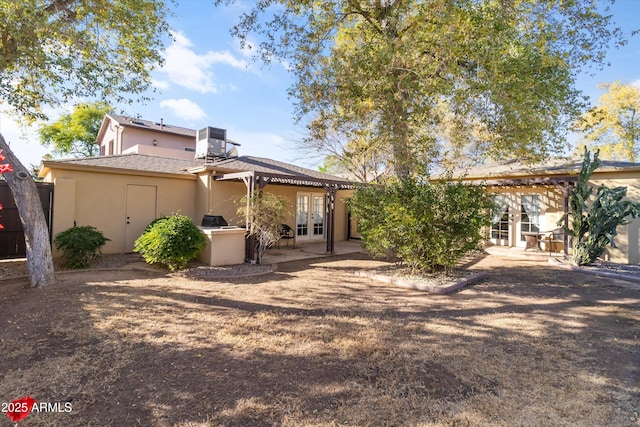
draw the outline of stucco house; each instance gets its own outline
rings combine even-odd
[[[96,142],[100,147],[100,155],[104,156],[120,154],[146,154],[156,156],[188,160],[194,160],[196,148],[196,130],[167,124],[161,118],[158,122],[108,113],[104,118],[98,133]]]
[[[491,244],[526,248],[527,234],[539,233],[543,236],[558,228],[557,222],[569,208],[569,190],[576,184],[583,160],[552,159],[542,164],[533,166],[517,160],[483,165],[472,168],[459,175],[464,181],[484,183],[493,195],[501,211],[494,218],[494,222],[488,231],[488,238]],[[640,203],[640,163],[612,161],[602,161],[601,165],[593,174],[589,182],[596,188],[602,184],[610,187],[627,186],[627,198]],[[616,262],[636,264],[640,262],[640,218],[636,218],[629,224],[619,228],[615,241],[617,248],[607,248],[605,259]],[[566,244],[560,244],[549,249],[570,251]]]
[[[206,129],[225,139],[213,141],[223,145],[215,156],[208,152],[196,159],[197,131],[154,122],[106,115],[96,143],[100,145],[103,154],[99,157],[42,161],[39,174],[46,182],[54,182],[53,235],[76,225],[91,225],[102,231],[109,240],[102,253],[128,253],[133,251],[134,243],[149,223],[157,217],[179,212],[200,225],[205,215],[223,216],[229,227],[204,228],[209,242],[200,259],[215,266],[245,262],[245,233],[246,219],[237,215],[237,200],[257,188],[284,196],[288,202],[288,213],[285,221],[294,231],[296,244],[315,241],[326,241],[328,252],[332,252],[334,242],[349,239],[349,222],[344,200],[350,195],[352,184],[340,178],[276,160],[240,155],[233,148],[239,144],[226,140],[226,132],[215,128]],[[233,147],[227,151],[226,142]]]

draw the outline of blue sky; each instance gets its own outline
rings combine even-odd
[[[156,97],[146,105],[140,105],[124,110],[127,115],[158,121],[162,118],[164,123],[196,129],[211,126],[227,129],[227,137],[241,144],[239,154],[266,157],[315,168],[321,161],[297,149],[295,142],[302,134],[300,127],[294,124],[291,101],[287,96],[287,89],[291,83],[285,64],[275,63],[268,67],[252,62],[250,52],[241,49],[239,43],[230,36],[229,29],[237,20],[241,6],[215,7],[209,0],[178,0],[178,5],[174,7],[174,16],[170,20],[176,41],[168,43],[165,52],[166,65],[153,73]],[[595,75],[583,74],[578,77],[578,87],[595,103],[602,92],[597,89],[597,84],[619,80],[640,85],[640,35],[631,38],[631,31],[640,29],[640,0],[618,0],[611,10],[615,21],[629,41],[625,47],[610,49],[607,59],[608,64],[602,71],[591,70]],[[7,114],[7,105],[0,105],[0,131],[11,144],[12,149],[25,165],[38,164],[46,149],[40,146],[35,128],[20,128]],[[51,119],[55,120],[64,110],[51,111]]]

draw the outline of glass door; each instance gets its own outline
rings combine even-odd
[[[325,195],[318,193],[297,193],[296,218],[296,241],[321,240],[325,238],[326,229],[325,224],[326,208]]]
[[[522,195],[520,199],[520,216],[519,220],[520,224],[520,229],[518,246],[524,246],[526,241],[525,233],[540,233],[540,195]]]
[[[309,235],[309,194],[297,194],[296,221],[296,240],[309,240],[310,236]]]
[[[323,195],[313,194],[313,209],[312,213],[313,229],[313,236],[316,238],[324,238],[325,236],[324,232],[325,232],[324,222],[325,214],[325,196]]]
[[[494,215],[490,229],[490,241],[495,244],[499,245],[510,246],[510,219],[509,196],[508,194],[499,194],[494,197],[494,202],[497,209]]]

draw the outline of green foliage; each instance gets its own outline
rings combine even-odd
[[[101,253],[101,249],[110,239],[104,237],[102,232],[92,226],[75,226],[55,235],[54,244],[57,249],[62,251],[62,257],[63,265],[70,268],[87,268],[93,260],[97,259]]]
[[[640,88],[633,85],[626,85],[619,82],[615,82],[600,86],[609,91],[598,98],[598,105],[586,112],[576,124],[576,130],[584,134],[584,141],[577,149],[585,147],[590,149],[597,148],[601,151],[602,159],[624,160],[636,162],[640,155]]]
[[[277,242],[281,236],[281,226],[285,219],[287,213],[286,202],[286,198],[271,193],[256,191],[248,199],[246,195],[236,202],[238,215],[249,218],[249,225],[248,236],[254,236],[256,243],[257,264],[262,264],[262,258],[267,249]]]
[[[610,18],[597,2],[590,0],[561,1],[429,0],[425,1],[303,0],[259,0],[244,13],[233,31],[242,43],[259,40],[256,55],[265,61],[283,60],[290,64],[295,80],[289,92],[296,101],[296,119],[308,122],[308,145],[314,150],[367,164],[382,158],[398,178],[405,178],[424,162],[433,163],[466,155],[480,157],[540,158],[564,149],[566,131],[583,107],[583,99],[575,88],[575,71],[591,64],[600,64],[610,43],[620,41],[620,30],[610,28]],[[216,3],[233,3],[233,0],[216,0]]]
[[[640,203],[624,200],[627,193],[627,187],[618,187],[611,189],[603,185],[599,187],[591,204],[589,205],[593,190],[589,183],[590,176],[600,166],[599,151],[595,152],[592,161],[590,152],[585,147],[582,167],[576,187],[571,190],[569,198],[570,210],[558,221],[558,225],[562,225],[572,241],[572,255],[574,262],[578,265],[589,265],[602,255],[608,245],[615,247],[614,238],[617,234],[617,228],[629,222],[627,218],[640,216]],[[564,225],[566,219],[571,219],[568,227]]]
[[[434,271],[451,268],[467,253],[478,248],[483,238],[481,228],[489,225],[493,203],[482,186],[468,185],[448,179],[430,182],[421,182],[415,179],[405,179],[398,183],[394,183],[383,186],[369,186],[359,188],[352,199],[348,201],[349,208],[357,220],[364,247],[375,257],[396,257],[413,270]]]
[[[153,264],[160,264],[174,271],[186,268],[189,262],[197,257],[199,253],[206,244],[206,237],[192,221],[189,217],[177,214],[159,218],[155,220],[148,226],[143,234],[135,241],[134,250],[142,255],[146,262]]]
[[[51,124],[41,126],[39,132],[41,143],[45,146],[53,146],[53,153],[57,156],[91,157],[99,154],[99,147],[95,143],[100,127],[105,115],[112,112],[112,108],[103,102],[90,103],[92,104],[83,103],[77,105],[72,113],[62,115],[58,120]]]
[[[152,70],[163,63],[162,52],[169,29],[166,17],[169,12],[168,2],[160,0],[24,0],[0,0],[0,98],[28,119],[46,119],[45,106],[57,106],[71,99],[87,98],[113,100],[116,104],[133,102],[129,95],[141,96],[150,87]]]

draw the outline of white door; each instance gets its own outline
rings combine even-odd
[[[302,241],[321,240],[325,238],[326,229],[325,224],[326,208],[325,195],[321,193],[297,193],[296,216],[296,241]]]
[[[498,209],[494,216],[490,229],[490,241],[497,245],[525,247],[526,243],[524,232],[540,232],[541,198],[540,194],[527,194],[505,193],[495,195],[494,202]]]
[[[143,233],[147,225],[156,218],[156,198],[157,186],[135,185],[127,185],[126,192],[126,207],[125,230],[125,253],[129,253],[133,252],[135,242]]]

